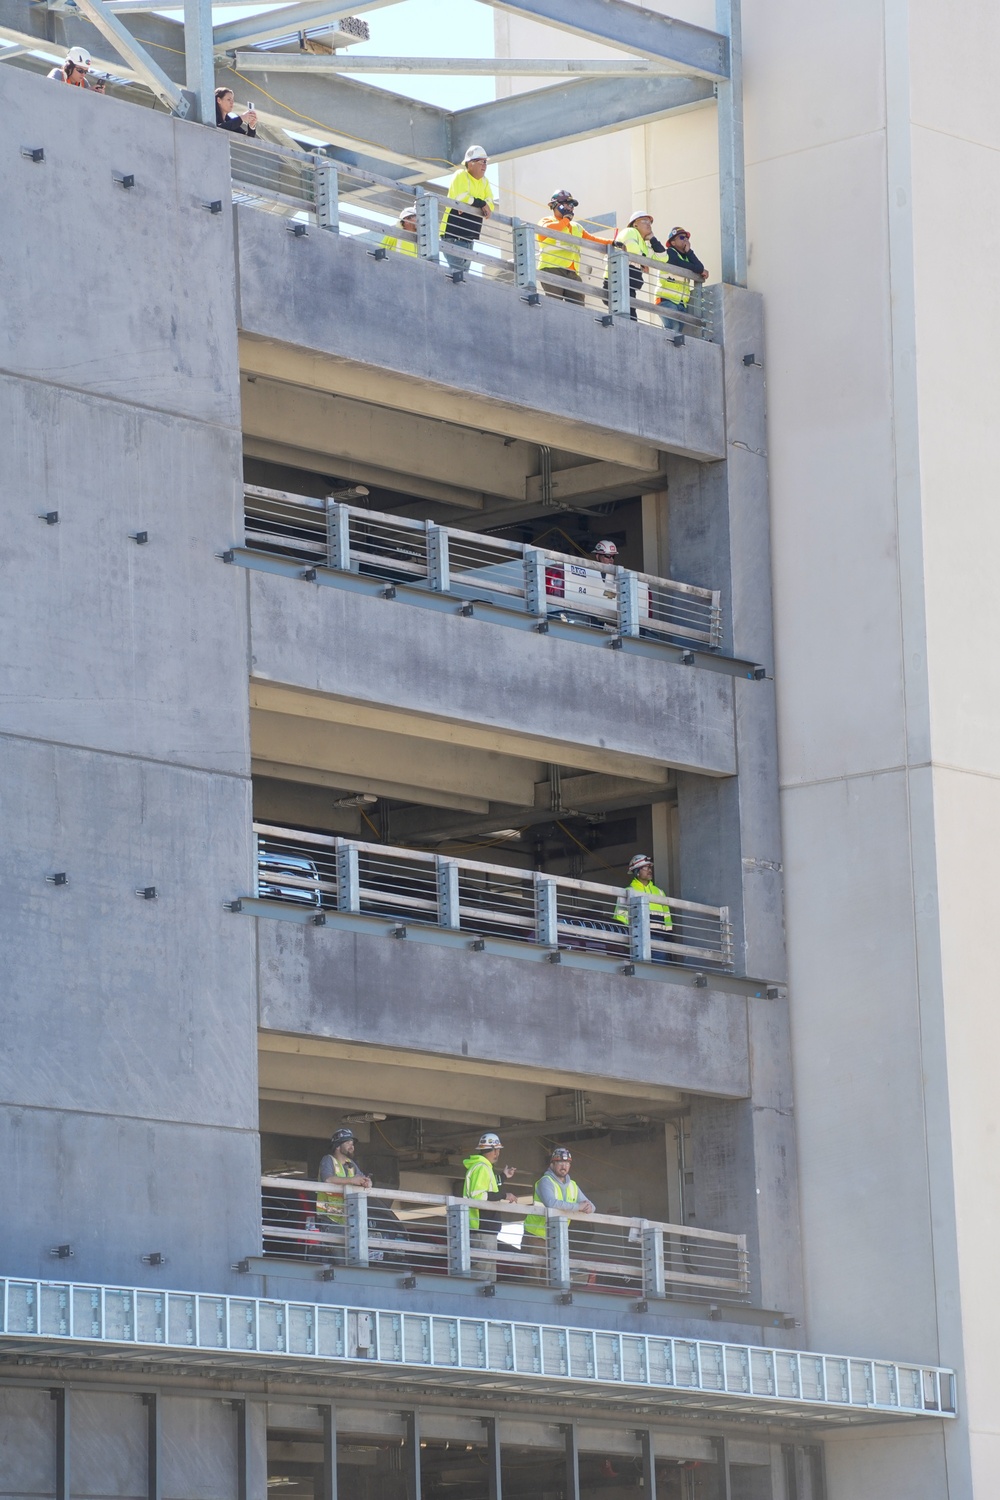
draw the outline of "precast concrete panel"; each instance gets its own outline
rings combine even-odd
[[[447,738],[447,721],[501,731],[510,738],[506,752],[517,754],[515,739],[523,736],[528,759],[547,747],[556,761],[561,747],[584,747],[594,754],[696,769],[724,777],[735,772],[733,678],[611,650],[596,660],[593,648],[547,636],[503,629],[483,621],[421,610],[418,617],[398,603],[328,588],[318,589],[269,574],[249,572],[253,667],[256,678],[443,721],[442,738]]]
[[[0,736],[0,777],[5,839],[1,847],[5,1041],[0,1058],[0,1087],[5,1102],[37,1107],[46,1105],[248,1129],[255,1127],[253,938],[223,912],[223,902],[245,889],[250,876],[248,782]],[[66,885],[53,885],[46,877],[65,873]],[[154,900],[135,894],[155,888]]]
[[[73,1389],[70,1396],[71,1470],[70,1500],[148,1500],[148,1425],[147,1410],[138,1394],[115,1394]]]
[[[246,708],[246,617],[242,588],[214,556],[239,536],[241,455],[239,432],[50,384],[0,376],[0,425],[18,436],[4,451],[6,494],[0,549],[4,583],[0,597],[5,683],[0,705],[0,730],[246,775],[249,755]],[[54,525],[39,517],[56,513]]]
[[[316,929],[260,918],[259,928],[261,1025],[269,1029],[464,1058],[511,1063],[569,1073],[598,1074],[630,1084],[658,1084],[710,1094],[741,1096],[748,1092],[747,1004],[745,997],[717,991],[472,952],[336,930],[333,926]]]
[[[235,279],[231,215],[206,211],[209,202],[230,200],[228,136],[80,89],[55,89],[36,76],[6,68],[0,76],[0,113],[12,126],[0,157],[0,193],[8,210],[0,218],[0,264],[3,268],[5,305],[0,337],[0,370],[229,428],[240,426],[236,368]],[[89,447],[74,455],[73,470],[103,467],[107,454]],[[43,149],[44,160],[30,161],[21,148]]]
[[[258,1250],[260,1229],[259,1146],[255,1131],[48,1109],[27,1109],[0,1105],[0,1189],[5,1203],[18,1205],[4,1225],[4,1262],[13,1274],[58,1279],[66,1264],[52,1257],[55,1246],[70,1245],[72,1274],[86,1281],[188,1287],[197,1289],[237,1291],[239,1278],[230,1272],[233,1263]],[[143,1256],[163,1255],[162,1267],[143,1264]]]
[[[534,308],[521,300],[516,288],[475,275],[456,285],[442,270],[393,255],[376,263],[362,242],[329,234],[290,235],[283,220],[250,208],[237,210],[241,331],[257,337],[360,366],[378,368],[480,399],[485,405],[547,414],[567,425],[631,436],[660,449],[706,459],[724,456],[721,350],[715,345],[695,339],[678,349],[661,331],[620,319],[605,329],[587,312],[550,298]]]
[[[55,1405],[47,1389],[35,1389],[0,1386],[0,1500],[50,1500],[54,1500],[56,1483],[56,1428]]]
[[[238,1500],[237,1473],[237,1417],[232,1405],[226,1401],[164,1395],[160,1403],[161,1436],[162,1500]]]

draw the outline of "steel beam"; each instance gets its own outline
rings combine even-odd
[[[673,18],[659,15],[628,0],[485,0],[494,7],[631,53],[672,62],[681,71],[713,80],[727,78],[729,65],[727,37]]]
[[[162,1479],[160,1457],[160,1419],[159,1396],[154,1393],[144,1393],[141,1399],[146,1409],[147,1453],[147,1500],[162,1500]]]
[[[323,1472],[319,1494],[320,1500],[337,1500],[337,1440],[335,1412],[331,1404],[324,1404],[319,1407],[323,1426]]]
[[[124,57],[112,36],[106,31],[100,30],[79,12],[54,12],[31,0],[0,0],[0,35],[28,48],[64,53],[69,46],[81,45],[91,53],[97,68],[112,72],[129,72],[141,76]],[[159,15],[149,14],[136,18],[135,24],[127,31],[117,23],[130,43],[154,50],[168,78],[179,88],[184,85],[184,33],[182,24]],[[111,20],[116,20],[106,5],[104,11]]]
[[[656,1468],[652,1432],[648,1429],[641,1429],[637,1435],[640,1441],[641,1451],[643,1500],[656,1500]]]
[[[70,1500],[70,1421],[69,1390],[64,1387],[50,1389],[50,1396],[54,1403],[55,1411],[55,1500]]]
[[[195,96],[197,117],[203,124],[215,123],[215,105],[214,101],[215,71],[213,47],[212,0],[183,0],[186,84],[187,90]]]
[[[241,51],[236,54],[235,65],[244,71],[257,71],[269,67],[279,71],[356,74],[361,73],[393,75],[553,77],[605,77],[674,76],[676,71],[661,63],[643,58],[614,60],[467,58],[435,57],[389,57]]]
[[[259,85],[263,98],[253,93],[261,119],[280,128],[299,128],[332,144],[345,146],[350,153],[360,147],[358,165],[371,160],[373,170],[383,175],[395,175],[383,165],[387,161],[405,166],[417,180],[436,177],[449,170],[452,161],[448,111],[346,78],[305,75],[293,77],[270,69],[253,73],[253,88]],[[237,68],[217,60],[217,83],[233,88],[238,98],[245,98],[251,83]]]
[[[487,1440],[487,1472],[488,1500],[502,1500],[502,1470],[501,1449],[497,1419],[493,1417],[483,1419]]]
[[[493,160],[502,160],[601,135],[715,103],[715,85],[701,78],[663,77],[578,81],[526,93],[460,111],[451,116],[451,158],[458,161],[471,141],[482,142]]]
[[[717,86],[720,179],[721,277],[725,283],[746,287],[747,276],[742,46],[741,37],[741,0],[716,0],[717,25],[730,37],[731,66],[730,77]]]
[[[581,1500],[579,1469],[579,1450],[577,1429],[575,1424],[571,1423],[564,1428],[565,1444],[565,1475],[564,1492],[567,1500]]]
[[[258,42],[275,38],[309,27],[336,22],[341,19],[396,3],[398,0],[302,0],[302,3],[264,12],[215,27],[214,44],[217,50],[224,50],[238,43]]]
[[[422,1489],[420,1431],[419,1414],[414,1410],[404,1413],[405,1432],[404,1459],[406,1500],[421,1500]]]
[[[102,0],[77,0],[78,8],[129,65],[137,76],[176,115],[182,118],[190,114],[191,102],[184,92],[151,57],[145,48],[114,14],[107,9]],[[178,28],[182,37],[184,29]]]

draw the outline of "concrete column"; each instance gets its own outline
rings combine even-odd
[[[726,649],[772,669],[772,639],[768,495],[762,360],[763,330],[761,298],[728,286],[719,290],[726,356],[727,460],[715,465],[675,464],[670,475],[670,565],[675,576],[695,578],[722,591]],[[761,998],[748,1002],[751,1067],[751,1095],[745,1102],[694,1101],[692,1127],[697,1221],[703,1225],[747,1233],[761,1304],[794,1313],[801,1308],[798,1205],[790,1080],[790,1046],[786,1000]],[[683,895],[696,900],[720,900],[731,908],[737,968],[763,980],[782,980],[785,974],[781,852],[773,681],[737,681],[734,701],[738,776],[713,779],[682,773],[677,777]]]

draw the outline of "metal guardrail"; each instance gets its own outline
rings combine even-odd
[[[555,951],[571,949],[614,956],[629,962],[684,964],[729,971],[733,968],[733,942],[728,910],[672,898],[653,897],[617,887],[525,870],[255,822],[256,898],[342,913],[366,915],[533,944]],[[666,901],[674,924],[668,928],[650,906]]]
[[[568,1215],[525,1202],[516,1206],[391,1189],[353,1187],[348,1179],[325,1184],[292,1177],[262,1177],[263,1254],[277,1258],[418,1271],[451,1277],[496,1280],[502,1283],[527,1283],[661,1299],[669,1295],[729,1302],[747,1301],[751,1292],[746,1236],[597,1213]],[[496,1250],[475,1247],[470,1238],[470,1212],[485,1210],[501,1222]],[[546,1219],[545,1238],[523,1231],[527,1214]],[[335,1203],[333,1220],[319,1209]]]
[[[398,515],[358,508],[330,499],[315,499],[257,486],[244,485],[246,546],[312,564],[507,607],[544,619],[552,617],[605,628],[622,637],[658,638],[718,651],[722,640],[721,592],[609,565],[602,569],[588,559]]]
[[[469,274],[509,284],[522,300],[537,301],[542,294],[579,303],[602,319],[634,318],[667,332],[673,341],[682,342],[688,336],[716,342],[715,293],[684,268],[669,264],[651,251],[649,257],[637,256],[494,212],[485,220],[475,207],[449,199],[441,188],[410,188],[334,160],[320,152],[302,152],[233,136],[230,141],[234,200],[273,212],[295,215],[301,228],[308,222],[346,237],[360,238],[380,260],[390,253],[380,243],[387,235],[414,248],[404,259],[440,267],[443,256],[451,276]],[[571,280],[539,266],[541,238],[571,249],[580,262],[580,281]],[[481,221],[480,237],[470,244],[448,240],[448,213],[452,210]],[[687,307],[655,303],[663,273],[673,281],[692,284]],[[397,226],[401,211],[415,202],[418,207],[417,234],[407,234]],[[669,331],[661,320],[670,318]],[[642,289],[633,284],[642,277]]]
[[[187,1362],[212,1364],[223,1354],[230,1369],[235,1359],[293,1369],[293,1361],[375,1366],[440,1379],[441,1370],[488,1372],[508,1386],[540,1392],[547,1380],[565,1391],[568,1381],[593,1390],[667,1394],[701,1408],[790,1418],[800,1413],[829,1417],[956,1417],[956,1374],[941,1367],[651,1334],[625,1333],[491,1318],[409,1312],[184,1291],[0,1278],[0,1353],[77,1345],[81,1353],[100,1345],[137,1352],[151,1362],[175,1352]]]

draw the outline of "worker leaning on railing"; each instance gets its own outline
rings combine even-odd
[[[570,282],[583,283],[580,272],[581,258],[580,249],[550,236],[538,234],[537,239],[541,248],[537,263],[538,270],[550,276],[557,276]],[[550,198],[548,207],[552,210],[551,215],[540,220],[540,227],[581,240],[586,240],[605,246],[611,244],[612,240],[595,236],[574,221],[573,215],[578,202],[567,189],[561,189]],[[546,295],[582,306],[585,301],[584,293],[568,287],[563,289],[542,284]]]
[[[323,1157],[320,1166],[320,1179],[325,1183],[334,1184],[341,1180],[350,1180],[355,1187],[368,1189],[372,1187],[372,1179],[363,1173],[354,1159],[356,1140],[354,1133],[346,1126],[334,1131],[330,1141],[333,1151]],[[317,1192],[316,1201],[318,1224],[320,1228],[325,1226],[343,1227],[346,1217],[343,1187],[332,1187],[330,1192]]]
[[[653,866],[650,856],[643,854],[638,854],[631,859],[628,868],[628,873],[633,877],[626,891],[626,901],[619,900],[615,907],[614,916],[615,920],[626,925],[629,920],[629,912],[627,900],[627,892],[635,892],[650,896],[664,897],[662,902],[649,901],[649,909],[651,922],[669,931],[674,927],[670,908],[665,899],[664,891],[652,882]]]
[[[441,227],[441,240],[470,250],[480,237],[483,221],[489,217],[497,206],[492,187],[485,175],[489,157],[482,145],[472,145],[466,151],[461,168],[455,173],[448,190],[448,198],[474,206],[479,212],[472,214],[463,213],[460,209],[450,208],[445,214]],[[451,269],[461,272],[467,271],[472,263],[468,258],[445,252],[445,260]]]
[[[670,276],[667,271],[660,274],[656,300],[665,328],[683,332],[685,324],[672,315],[674,311],[684,313],[689,309],[695,282],[687,277]],[[676,225],[670,232],[662,255],[658,252],[656,258],[665,260],[667,264],[681,267],[691,272],[702,282],[707,281],[709,273],[692,249],[690,232]]]
[[[567,1147],[557,1147],[551,1153],[549,1166],[534,1186],[533,1200],[535,1205],[567,1214],[593,1214],[596,1208],[571,1176],[572,1155]],[[531,1255],[546,1257],[547,1222],[546,1214],[530,1214],[525,1220],[522,1248]],[[547,1265],[543,1264],[534,1273],[542,1279],[547,1279]]]

